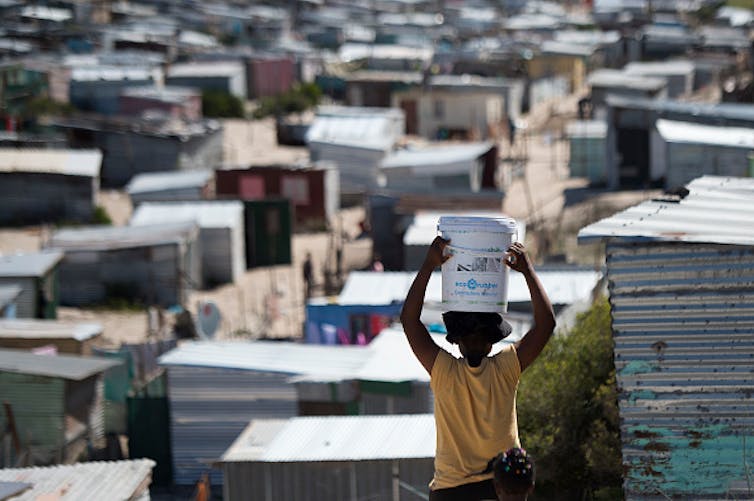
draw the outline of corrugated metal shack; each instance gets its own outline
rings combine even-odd
[[[403,110],[392,108],[363,108],[330,106],[319,108],[314,121],[305,135],[312,161],[329,161],[336,164],[340,177],[342,194],[362,194],[366,190],[377,186],[378,169],[381,161],[393,148],[405,131],[405,119]]]
[[[194,222],[133,227],[95,227],[61,230],[54,233],[49,244],[51,248],[64,252],[65,256],[60,265],[59,278],[61,303],[74,306],[102,303],[110,299],[166,306],[186,303],[189,289],[200,287],[202,282],[201,263],[201,248],[198,240],[199,228]]]
[[[174,474],[174,480],[177,485],[193,485],[227,449],[252,418],[287,418],[297,415],[297,400],[295,388],[289,380],[292,376],[310,374],[339,374],[359,368],[370,352],[361,347],[329,347],[286,342],[259,341],[255,342],[198,342],[186,343],[159,358],[160,364],[167,369],[169,385],[168,391]],[[222,484],[222,474],[214,469],[211,476],[213,485]]]
[[[652,134],[650,175],[656,179],[665,178],[665,187],[670,188],[680,187],[698,177],[706,174],[710,175],[750,177],[754,174],[754,169],[750,162],[754,148],[754,128],[724,127],[686,122],[658,119]]]
[[[15,313],[16,318],[56,318],[59,297],[58,270],[59,264],[63,257],[63,252],[46,250],[41,252],[0,256],[0,285],[6,286],[10,285],[21,287],[21,291],[16,300],[17,305]]]
[[[10,404],[21,445],[21,454],[11,454],[11,462],[8,466],[19,463],[28,464],[42,464],[71,462],[76,460],[87,451],[87,446],[102,447],[104,438],[103,373],[121,362],[103,358],[66,355],[37,355],[20,350],[0,349],[0,395]],[[0,415],[0,425],[4,431],[8,428],[8,419],[5,412]]]
[[[91,222],[97,200],[102,153],[98,150],[38,149],[0,148],[0,225],[15,225],[48,222]]]
[[[189,121],[168,117],[147,119],[134,117],[77,116],[69,118],[57,118],[50,124],[67,134],[69,144],[76,148],[98,148],[105,152],[102,163],[101,182],[104,187],[115,188],[123,187],[135,174],[173,170],[205,169],[221,163],[223,158],[222,152],[223,132],[222,125],[217,120],[203,120]]]
[[[434,467],[435,439],[434,418],[431,414],[396,416],[300,417],[287,420],[253,420],[223,456],[220,462],[226,477],[223,494],[226,501],[252,499],[270,501],[279,499],[300,500],[415,499],[416,493],[427,494]]]
[[[310,299],[306,305],[305,342],[315,344],[367,344],[386,327],[398,319],[412,276],[406,273],[390,272],[379,273],[354,271],[349,273],[341,292],[336,300],[318,299]]]
[[[623,70],[629,75],[644,77],[658,77],[666,79],[667,83],[667,97],[674,99],[681,97],[690,95],[694,90],[695,67],[692,61],[688,60],[676,60],[672,61],[650,62],[633,62],[626,65]]]
[[[235,61],[192,61],[184,63],[173,64],[168,67],[165,78],[166,85],[197,88],[203,91],[220,91],[246,100],[247,94],[246,69],[243,63]]]
[[[21,287],[17,285],[0,285],[0,318],[16,318],[18,305],[18,299],[22,291]]]
[[[478,192],[482,190],[495,190],[498,161],[498,149],[492,142],[477,142],[461,144],[435,144],[424,147],[398,150],[383,159],[380,165],[381,185],[389,189],[403,191],[410,191],[454,189],[461,191]]]
[[[108,499],[149,501],[150,497],[149,487],[155,462],[148,459],[134,459],[136,460],[86,462],[67,465],[59,465],[42,468],[16,468],[0,469],[0,483],[9,482],[20,482],[28,486],[6,500],[10,501],[38,501],[42,499],[49,499],[57,493],[65,493],[53,499],[103,500]]]
[[[590,185],[604,185],[607,181],[606,163],[607,147],[607,123],[603,121],[578,120],[567,123],[566,132],[569,143],[569,172],[571,177],[584,177],[588,178]]]
[[[215,184],[217,197],[232,197],[247,201],[262,200],[269,198],[285,198],[291,201],[296,230],[321,230],[333,221],[340,206],[340,187],[338,171],[334,164],[326,162],[320,162],[304,166],[288,165],[252,166],[247,169],[224,169],[215,171]]]
[[[199,170],[157,172],[138,174],[131,179],[125,188],[131,199],[132,205],[136,208],[141,202],[172,201],[196,201],[211,198],[214,192],[214,171],[209,169],[198,169]]]
[[[609,96],[607,121],[608,123],[606,168],[607,172],[608,188],[615,189],[620,187],[643,186],[657,184],[662,180],[651,177],[650,168],[653,156],[657,154],[652,150],[654,146],[651,137],[659,119],[719,127],[754,128],[754,105],[741,103],[721,103],[717,104],[632,98],[616,96]]]
[[[54,320],[0,319],[0,347],[29,350],[52,345],[61,353],[86,356],[92,354],[92,348],[98,341],[103,332],[102,325],[97,323],[73,322],[66,322]]]
[[[161,77],[158,70],[148,66],[138,66],[134,65],[124,66],[86,64],[78,66],[72,68],[69,87],[69,97],[71,104],[80,110],[111,115],[118,113],[119,109],[119,97],[122,91],[130,87],[140,87],[154,84],[156,80]]]
[[[296,63],[293,57],[287,56],[266,55],[258,54],[250,57],[246,62],[247,95],[251,99],[279,95],[289,91],[296,80]]]
[[[754,461],[754,431],[754,317],[752,313],[754,274],[754,180],[706,176],[689,183],[686,198],[648,201],[581,229],[579,242],[605,240],[619,400],[624,471],[624,491],[627,499],[753,499],[750,466]]]
[[[587,81],[590,88],[590,98],[594,109],[604,108],[607,103],[607,97],[615,95],[630,99],[635,98],[665,98],[667,94],[667,80],[663,78],[638,76],[630,75],[621,70],[607,69],[598,69],[589,74]],[[595,118],[604,118],[604,116],[596,115]]]
[[[171,202],[162,203],[154,202],[145,202],[136,209],[130,220],[131,226],[144,226],[192,221],[197,223],[200,229],[199,233],[203,281],[204,285],[210,287],[220,284],[237,282],[246,270],[246,259],[244,225],[244,208],[242,202],[230,201],[202,201],[185,203]]]
[[[202,118],[202,111],[201,94],[199,90],[185,87],[163,86],[148,86],[146,87],[134,87],[123,89],[120,93],[118,107],[120,115],[142,116],[146,113],[161,112],[175,118],[182,118],[190,120],[198,120]]]

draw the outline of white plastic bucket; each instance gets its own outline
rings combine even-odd
[[[444,311],[507,312],[509,270],[503,261],[505,254],[512,243],[517,231],[516,223],[512,218],[470,217],[458,217],[444,216],[439,219],[438,230],[443,238],[452,240],[445,251],[452,256],[442,265],[442,307]]]

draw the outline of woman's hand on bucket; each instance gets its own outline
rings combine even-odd
[[[426,264],[434,269],[440,266],[451,257],[451,254],[444,255],[444,248],[449,244],[450,240],[446,240],[438,235],[433,241],[428,250],[425,260],[425,264]]]
[[[506,265],[516,271],[523,273],[532,270],[532,264],[523,244],[519,242],[514,242],[508,249],[504,258],[504,261]]]

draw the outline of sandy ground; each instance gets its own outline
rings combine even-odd
[[[224,160],[226,164],[236,166],[261,165],[279,163],[293,163],[308,159],[308,151],[303,147],[292,147],[277,145],[274,119],[269,118],[258,121],[248,121],[240,119],[229,119],[223,121],[224,129]]]
[[[601,265],[600,247],[576,246],[575,234],[579,227],[650,197],[653,192],[601,192],[588,189],[585,179],[569,179],[567,142],[563,138],[563,124],[575,114],[576,95],[568,99],[536,109],[526,119],[527,129],[514,149],[503,143],[500,150],[504,160],[500,180],[506,194],[502,209],[509,215],[526,221],[529,228],[526,244],[536,256],[563,253],[564,260]],[[215,302],[221,314],[221,321],[215,338],[301,337],[303,330],[305,300],[302,266],[306,253],[311,252],[314,264],[315,296],[322,296],[327,292],[336,293],[347,271],[368,267],[371,257],[371,239],[353,240],[359,231],[358,224],[365,216],[363,207],[341,210],[337,232],[296,234],[292,238],[292,264],[247,271],[238,283],[224,285],[211,290],[192,291],[186,307],[194,314],[202,301]],[[230,165],[288,163],[308,159],[306,148],[277,146],[273,120],[250,122],[242,120],[227,120],[225,124],[225,162]],[[138,343],[148,336],[147,312],[143,311],[113,311],[60,307],[60,319],[98,321],[104,325],[104,343],[114,345],[124,342]],[[27,252],[42,248],[50,228],[31,227],[15,229],[0,229],[0,253]],[[128,196],[121,191],[107,190],[99,194],[98,203],[105,208],[115,225],[127,224],[132,209]],[[336,277],[335,250],[339,244],[343,247],[343,276]],[[510,158],[526,158],[518,164]],[[172,324],[172,316],[167,314],[167,325]]]

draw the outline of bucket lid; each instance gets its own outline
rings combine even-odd
[[[438,223],[438,231],[449,231],[462,229],[465,230],[471,230],[494,233],[499,233],[514,234],[517,230],[517,225],[514,219],[507,217],[489,217],[467,216],[441,216]]]

